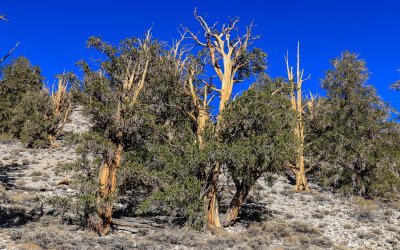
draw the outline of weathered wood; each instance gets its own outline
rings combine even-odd
[[[296,121],[296,125],[294,129],[294,133],[298,140],[298,147],[296,150],[295,166],[289,163],[286,163],[285,166],[290,167],[295,176],[296,183],[293,189],[297,192],[304,191],[310,191],[310,188],[308,187],[305,168],[304,163],[304,129],[302,117],[303,113],[302,96],[302,83],[309,78],[303,80],[303,70],[300,70],[300,63],[299,46],[298,42],[297,55],[297,60],[296,81],[294,80],[293,67],[290,67],[288,57],[285,58],[287,69],[288,78],[290,85],[290,96],[291,100],[292,108],[296,113],[297,117]]]

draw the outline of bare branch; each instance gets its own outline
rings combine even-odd
[[[212,86],[210,86],[211,89],[217,92],[222,93],[221,89],[218,89]]]
[[[11,51],[4,57],[0,60],[0,64],[1,63],[8,58],[17,47],[19,45],[19,41],[12,50],[11,48]]]
[[[272,96],[273,96],[280,91],[286,86],[284,82],[282,85],[282,86],[275,90],[271,95]]]
[[[190,74],[188,82],[189,82],[189,87],[190,91],[193,101],[194,105],[197,106],[198,104],[198,98],[196,93],[195,92],[194,86],[193,83],[193,76],[194,74],[192,70],[189,70],[189,74]]]
[[[208,100],[207,105],[208,106],[211,102],[215,96],[216,95],[212,95],[210,99]]]
[[[0,19],[3,19],[5,21],[10,21],[5,18],[6,15],[2,15],[1,14]]]

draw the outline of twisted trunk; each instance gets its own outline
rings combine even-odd
[[[243,183],[239,185],[236,185],[236,192],[230,203],[228,210],[225,217],[224,226],[225,227],[233,225],[235,221],[237,218],[239,211],[244,200],[247,196],[250,190],[250,186],[245,184],[246,183]]]
[[[217,228],[221,228],[220,220],[219,215],[219,208],[217,196],[218,192],[217,187],[218,189],[218,182],[219,170],[220,168],[219,163],[216,163],[210,174],[211,174],[211,178],[207,181],[209,186],[208,192],[205,197],[206,203],[207,204],[206,211],[206,218],[208,221],[209,225],[213,226]]]
[[[209,187],[209,191],[207,195],[207,200],[206,204],[208,204],[206,212],[206,217],[208,220],[209,224],[218,228],[222,228],[221,227],[219,216],[219,211],[217,195],[218,193],[218,180],[220,172],[220,163],[216,162],[211,172],[212,177],[209,180],[211,181],[208,183]],[[219,110],[219,114],[217,119],[216,136],[218,143],[219,141],[219,132],[223,125],[222,117],[222,113],[228,103],[229,102],[232,90],[233,80],[231,76],[230,70],[232,68],[230,62],[226,62],[226,70],[224,75],[221,80],[222,80],[221,97]]]
[[[110,229],[112,221],[112,197],[113,199],[116,187],[116,172],[119,166],[123,151],[122,145],[121,144],[117,146],[117,150],[109,161],[104,162],[100,170],[99,177],[99,182],[101,186],[100,190],[100,194],[97,200],[99,206],[97,212],[103,223],[95,226],[98,228],[94,228],[102,235],[107,235]]]

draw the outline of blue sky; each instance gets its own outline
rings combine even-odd
[[[79,73],[79,69],[73,64],[82,59],[97,58],[98,54],[85,48],[85,43],[89,36],[101,36],[104,40],[114,43],[127,37],[140,36],[154,23],[153,36],[165,41],[170,41],[178,36],[177,28],[182,24],[194,30],[201,29],[193,15],[193,11],[196,6],[200,15],[207,14],[206,21],[224,23],[228,18],[238,16],[240,20],[239,27],[242,32],[253,19],[257,27],[253,30],[262,37],[254,45],[261,48],[268,54],[268,73],[272,76],[285,76],[284,56],[289,49],[291,64],[295,63],[297,40],[301,45],[301,65],[306,75],[311,74],[311,79],[304,83],[304,88],[315,92],[323,92],[318,87],[324,71],[330,67],[329,60],[339,56],[341,51],[348,50],[357,52],[366,60],[369,70],[372,74],[369,83],[375,86],[384,100],[391,102],[392,106],[400,111],[400,94],[388,89],[391,83],[400,79],[400,40],[400,0],[383,0],[379,1],[365,0],[322,0],[316,1],[312,0],[236,1],[124,1],[120,0],[106,1],[75,1],[34,1],[21,0],[17,1],[1,1],[0,14],[6,14],[10,22],[0,22],[1,37],[0,42],[0,55],[5,54],[19,41],[20,45],[13,54],[26,56],[35,65],[39,65],[49,84],[53,83],[55,74],[61,73],[65,70]],[[247,88],[250,82],[244,82],[236,87],[236,91]]]

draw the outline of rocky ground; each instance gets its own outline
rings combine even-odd
[[[48,198],[56,196],[65,196],[75,191],[65,182],[74,174],[60,171],[62,164],[75,161],[76,157],[73,148],[62,146],[55,149],[28,149],[12,138],[4,136],[0,138],[0,249],[38,249],[42,248],[73,249],[244,249],[368,249],[400,249],[400,202],[385,203],[367,200],[357,197],[343,197],[329,192],[311,183],[312,193],[296,193],[292,191],[292,185],[289,178],[280,176],[271,188],[263,180],[259,181],[243,208],[238,221],[234,226],[220,231],[207,231],[202,232],[170,226],[168,216],[157,216],[146,218],[119,218],[115,220],[127,226],[114,226],[112,233],[105,237],[101,237],[66,220],[61,211],[48,205]],[[87,128],[87,121],[77,108],[73,113],[72,120],[66,127],[66,132],[84,132]]]

